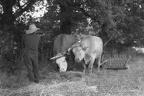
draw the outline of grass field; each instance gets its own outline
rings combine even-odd
[[[22,72],[22,75],[19,83],[17,83],[17,77],[15,76],[8,76],[4,73],[0,73],[0,96],[144,96],[144,57],[139,57],[131,58],[131,59],[128,63],[128,69],[124,70],[109,70],[103,69],[98,73],[96,69],[93,70],[93,74],[89,75],[86,75],[79,71],[73,72],[74,71],[69,71],[65,73],[51,72],[50,72],[45,68],[41,73],[45,78],[41,80],[39,84],[31,83],[28,80],[26,76],[26,71]]]

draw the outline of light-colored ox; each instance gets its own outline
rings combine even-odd
[[[72,50],[75,56],[75,61],[78,62],[82,62],[80,61],[84,60],[84,65],[83,63],[84,68],[83,72],[85,73],[86,69],[86,65],[88,65],[88,70],[91,74],[92,73],[93,63],[94,65],[95,59],[98,59],[98,71],[100,71],[101,60],[101,56],[103,51],[103,42],[101,38],[96,36],[85,35],[85,37],[84,35],[81,39],[81,42],[78,43],[73,45],[72,48]]]

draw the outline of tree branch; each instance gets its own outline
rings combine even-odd
[[[20,0],[17,0],[18,6],[21,11],[22,7],[20,4]]]
[[[15,18],[19,17],[23,13],[26,11],[38,0],[31,0],[31,1],[29,1],[22,6],[21,6],[21,9],[17,10],[17,12],[14,14],[15,15]],[[25,5],[26,7],[24,7]],[[24,7],[24,8],[23,7]]]

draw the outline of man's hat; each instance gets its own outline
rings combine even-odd
[[[26,34],[30,34],[35,32],[36,31],[40,29],[41,28],[38,28],[34,25],[36,24],[32,24],[28,26],[30,27],[28,28],[30,29],[26,30]]]

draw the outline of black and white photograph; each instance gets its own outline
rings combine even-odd
[[[0,96],[144,96],[144,0],[0,0]]]

